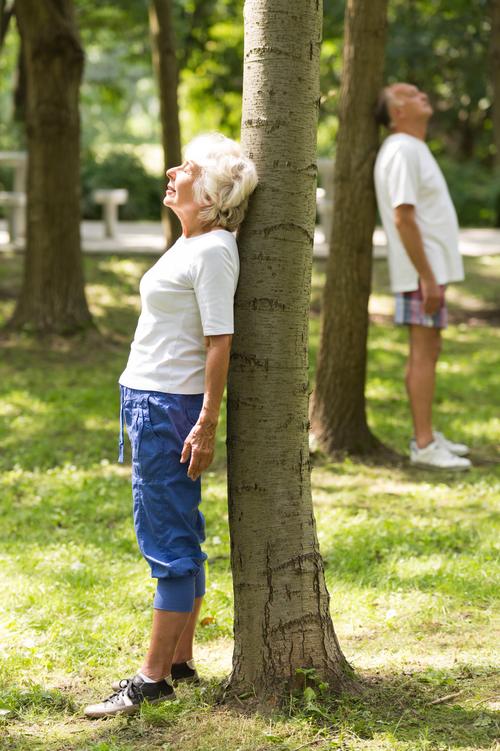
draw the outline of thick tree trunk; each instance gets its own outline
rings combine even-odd
[[[175,166],[181,163],[181,141],[177,93],[178,83],[178,72],[175,48],[175,39],[172,15],[171,0],[152,0],[149,7],[149,14],[152,43],[153,63],[158,83],[159,91],[162,135],[165,171],[170,167]],[[181,234],[181,227],[177,216],[164,206],[162,215],[167,247],[171,246]]]
[[[377,130],[373,113],[375,101],[382,84],[383,74],[387,0],[348,0],[345,19],[344,63],[340,97],[339,122],[334,175],[333,227],[324,294],[321,344],[311,419],[313,431],[327,453],[343,450],[356,454],[372,453],[381,447],[367,425],[365,402],[366,359],[368,324],[368,302],[371,285],[372,255],[372,237],[376,215],[372,173],[377,146]]]
[[[491,38],[490,47],[491,69],[491,76],[493,95],[493,134],[495,149],[495,166],[500,170],[500,0],[491,0]]]
[[[28,95],[27,126],[28,158],[28,189],[27,236],[24,280],[19,300],[11,323],[12,327],[41,332],[69,334],[90,326],[91,318],[85,299],[80,240],[79,88],[83,69],[84,57],[77,32],[71,0],[16,0],[15,10],[24,46]]]
[[[335,690],[348,683],[350,671],[339,647],[329,613],[329,600],[316,533],[311,498],[308,440],[308,321],[315,208],[316,162],[316,134],[319,99],[319,62],[322,4],[308,0],[246,0],[245,7],[245,43],[242,138],[246,153],[256,162],[260,182],[239,238],[241,273],[235,306],[235,333],[228,388],[228,451],[229,513],[235,605],[235,642],[231,683],[233,690],[253,690],[261,698],[282,693],[296,683],[298,668],[311,668]]]

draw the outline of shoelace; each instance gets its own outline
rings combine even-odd
[[[144,698],[140,689],[133,681],[130,681],[127,688],[123,689],[123,692],[126,692],[131,700],[135,703],[137,702],[134,700],[141,700],[139,699]]]
[[[125,689],[121,689],[120,691],[115,692],[108,697],[108,698],[104,700],[104,704],[108,703],[113,704],[117,703],[120,699],[122,694]]]
[[[106,699],[104,703],[109,703],[114,704],[120,701],[120,700],[125,692],[133,702],[136,703],[134,700],[141,699],[141,694],[140,689],[133,683],[131,679],[122,679],[127,681],[126,685],[118,691],[113,693]]]

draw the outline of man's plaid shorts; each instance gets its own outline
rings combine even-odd
[[[395,298],[395,315],[394,320],[397,325],[418,325],[442,329],[446,328],[448,321],[448,313],[446,305],[445,296],[446,285],[440,285],[441,297],[440,306],[438,310],[434,315],[430,315],[424,312],[422,291],[419,283],[419,288],[413,291],[400,293],[396,293]]]

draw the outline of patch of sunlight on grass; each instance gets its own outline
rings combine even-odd
[[[89,299],[91,302],[92,314],[102,317],[107,315],[109,307],[114,306],[133,308],[138,311],[140,310],[140,303],[135,295],[122,295],[119,288],[112,288],[108,286],[93,284],[88,284],[86,288]]]
[[[84,418],[82,423],[85,429],[92,430],[97,430],[104,429],[112,431],[116,429],[116,419],[95,416],[91,416],[93,417]]]
[[[475,311],[487,308],[495,309],[496,306],[492,302],[486,303],[485,302],[480,295],[475,295],[470,292],[465,292],[464,290],[457,287],[450,286],[446,292],[447,303],[452,305],[461,306],[459,308],[466,307],[468,311],[472,313]]]
[[[44,399],[34,397],[30,392],[15,389],[11,389],[4,397],[5,401],[0,409],[0,414],[7,416],[15,416],[15,418],[22,418],[28,415],[37,416],[47,414],[49,406]]]
[[[390,295],[372,293],[369,299],[369,305],[368,310],[370,315],[377,315],[394,316],[394,298]]]
[[[112,256],[101,260],[100,265],[103,271],[110,272],[114,274],[120,279],[127,282],[135,282],[139,280],[144,273],[146,269],[151,262],[140,258],[129,258],[118,256]]]
[[[499,445],[500,439],[500,418],[492,416],[488,418],[484,417],[480,420],[469,420],[466,427],[467,435],[471,437],[472,440],[479,439],[482,443],[486,441]],[[452,406],[449,405],[450,412],[452,412]]]

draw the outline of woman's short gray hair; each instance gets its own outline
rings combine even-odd
[[[200,217],[206,226],[219,226],[230,231],[236,230],[242,222],[246,212],[250,195],[256,187],[258,180],[256,169],[252,161],[244,155],[239,144],[219,133],[211,133],[194,138],[185,148],[185,158],[202,169],[193,186],[195,198],[201,206]]]

